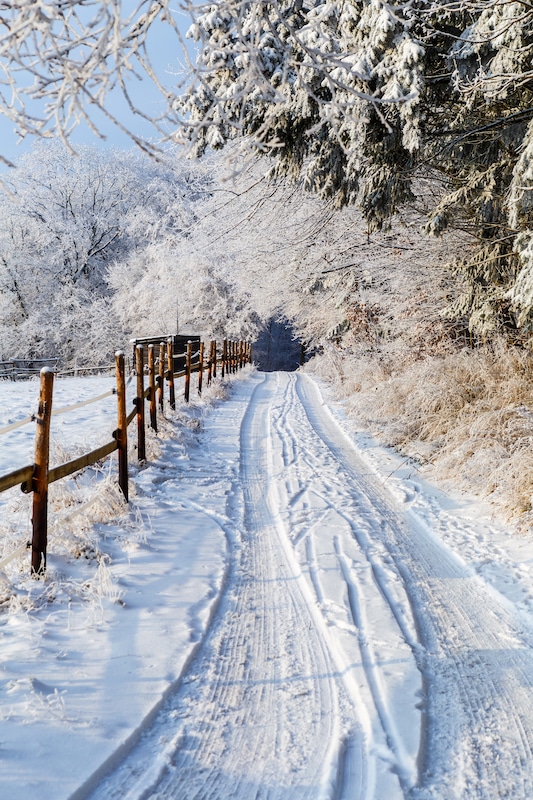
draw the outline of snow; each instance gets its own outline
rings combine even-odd
[[[533,707],[528,689],[533,679],[533,544],[489,517],[489,509],[470,497],[446,494],[427,481],[420,466],[376,442],[313,377],[304,373],[259,373],[248,369],[162,420],[160,434],[148,437],[149,463],[131,469],[131,505],[126,509],[115,490],[115,463],[51,486],[51,530],[47,581],[31,581],[27,553],[4,566],[0,578],[0,797],[23,800],[38,794],[43,800],[174,798],[375,798],[532,797]],[[52,433],[57,455],[104,442],[115,425],[116,399],[112,396],[52,419]],[[0,528],[7,553],[29,535],[28,499],[14,489],[0,496]],[[0,428],[35,411],[38,383],[0,383]],[[56,379],[55,409],[105,393],[113,384],[112,377]],[[0,474],[31,461],[32,422],[1,437]]]

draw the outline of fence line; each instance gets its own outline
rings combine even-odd
[[[87,400],[78,402],[78,403],[56,409],[52,412],[52,416],[55,416],[70,412],[99,401],[111,396],[116,393],[116,389],[112,389],[96,397],[88,399]]]
[[[35,416],[32,415],[25,418],[14,423],[12,423],[0,429],[0,436],[25,425],[35,420]]]
[[[18,359],[12,359],[8,361],[0,361],[0,378],[9,378],[16,381],[18,377],[25,378],[39,375],[42,368],[46,366],[56,368],[58,359],[54,358],[38,359],[26,359],[20,358]]]
[[[104,372],[110,372],[114,371],[114,364],[110,364],[106,365],[97,365],[81,367],[76,367],[65,370],[58,370],[54,373],[58,376],[62,377],[70,375],[72,376],[76,376],[88,373],[97,374]]]
[[[96,397],[88,399],[72,405],[56,409],[52,412],[52,416],[55,416],[75,410],[99,401],[115,394],[116,390],[113,389]],[[18,428],[33,421],[36,419],[35,414],[8,425],[0,429],[0,436]]]
[[[126,389],[133,376],[126,382],[124,352],[118,351],[115,357],[115,370],[116,388],[96,397],[53,411],[53,396],[54,371],[49,367],[43,367],[40,372],[39,406],[37,414],[1,429],[0,435],[35,420],[36,428],[34,463],[19,468],[0,477],[0,493],[19,485],[24,493],[33,493],[33,505],[31,555],[31,572],[34,577],[44,576],[46,569],[48,518],[48,486],[53,483],[100,461],[118,450],[118,484],[128,503],[128,426],[137,417],[137,459],[143,463],[146,459],[145,431],[146,427],[145,400],[149,401],[149,424],[157,432],[157,407],[164,412],[164,381],[167,380],[170,408],[175,409],[175,378],[185,377],[184,400],[189,403],[192,374],[198,373],[197,392],[202,394],[204,373],[207,367],[207,385],[217,376],[217,364],[221,364],[221,377],[244,366],[252,360],[251,344],[245,342],[223,341],[220,360],[217,354],[217,343],[213,339],[209,344],[209,353],[206,365],[204,343],[198,340],[198,349],[193,353],[193,341],[188,341],[185,353],[175,353],[173,337],[159,343],[159,358],[155,359],[155,344],[147,341],[147,362],[143,342],[135,345],[136,396],[133,401],[134,407],[128,415],[126,408]],[[74,410],[113,395],[117,394],[117,428],[112,435],[112,439],[99,447],[70,461],[50,469],[49,464],[51,417]],[[25,544],[5,558],[0,564],[8,563],[26,548]],[[184,358],[185,368],[174,372],[175,360]],[[144,386],[144,375],[148,374],[148,387]]]
[[[0,361],[0,379],[9,379],[15,381],[20,378],[25,379],[39,376],[42,366],[51,366],[57,376],[78,375],[88,373],[95,373],[108,372],[114,370],[114,364],[110,365],[95,365],[79,367],[63,370],[57,369],[58,358],[36,359],[24,359],[20,358],[7,361]]]

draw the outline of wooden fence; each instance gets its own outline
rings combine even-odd
[[[8,361],[0,361],[0,378],[9,379],[14,381],[31,377],[38,375],[43,367],[47,366],[55,369],[59,360],[51,358],[49,359],[12,359]]]
[[[192,374],[197,374],[197,390],[201,395],[204,379],[208,384],[217,377],[218,368],[222,378],[251,362],[251,345],[245,342],[224,340],[219,354],[216,341],[210,341],[207,353],[204,343],[197,339],[188,341],[183,353],[175,354],[175,341],[172,337],[157,344],[136,339],[135,357],[136,395],[133,402],[134,408],[127,413],[126,393],[125,357],[122,351],[117,352],[115,358],[116,389],[111,392],[117,395],[117,426],[110,441],[75,459],[50,469],[49,464],[50,425],[52,413],[54,370],[44,366],[40,372],[40,390],[38,411],[36,417],[36,430],[34,463],[17,469],[0,477],[0,493],[19,485],[24,493],[33,493],[32,539],[31,546],[31,572],[34,577],[44,576],[46,569],[47,539],[48,489],[50,484],[92,465],[118,451],[118,483],[127,503],[128,499],[128,426],[137,418],[137,459],[142,462],[146,460],[146,429],[145,400],[149,408],[148,420],[152,430],[157,431],[157,414],[164,411],[164,390],[166,381],[170,408],[175,409],[175,378],[184,377],[184,400],[189,403]],[[183,369],[175,370],[175,363],[183,364]],[[18,427],[18,422],[2,431]],[[182,356],[181,361],[176,360],[176,355]]]

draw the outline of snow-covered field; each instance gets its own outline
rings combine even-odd
[[[204,393],[203,401],[178,410],[149,441],[149,464],[132,472],[132,502],[126,510],[115,488],[114,460],[51,488],[51,530],[47,581],[31,581],[27,553],[4,565],[0,580],[0,796],[16,800],[191,798],[348,799],[532,797],[533,684],[533,544],[499,525],[472,498],[444,495],[411,464],[357,428],[309,375],[245,371],[225,388]],[[115,398],[53,418],[55,462],[106,441],[115,425]],[[14,490],[0,496],[0,531],[4,556],[29,536],[29,498]],[[35,410],[37,383],[0,384],[0,428]],[[32,423],[0,437],[0,474],[32,461]],[[107,392],[112,377],[56,381],[55,408]]]

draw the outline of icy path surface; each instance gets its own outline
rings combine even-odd
[[[225,418],[223,405],[213,415],[205,435],[213,473],[195,476],[203,488],[197,512],[215,517],[227,536],[229,559],[224,586],[206,634],[173,693],[127,757],[89,796],[94,800],[229,800],[312,800],[394,800],[398,798],[533,798],[532,744],[533,740],[533,628],[522,609],[483,578],[483,570],[458,555],[444,540],[475,537],[475,528],[408,486],[401,495],[378,477],[324,404],[317,385],[306,374],[255,375],[241,394],[241,417]],[[232,478],[224,515],[210,506],[209,485],[213,475],[224,472]],[[238,439],[238,451],[231,453],[231,439]],[[205,457],[197,468],[205,471]]]

